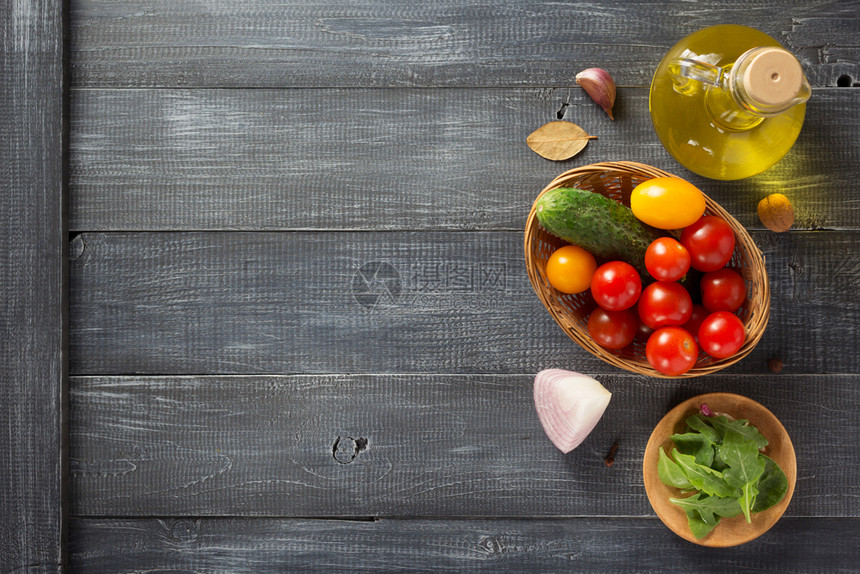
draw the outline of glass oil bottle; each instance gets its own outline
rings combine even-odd
[[[649,94],[649,108],[654,128],[664,146],[676,160],[693,172],[712,179],[733,180],[749,177],[770,168],[787,153],[800,133],[811,89],[796,58],[768,35],[752,28],[738,25],[717,25],[697,31],[678,42],[664,57],[655,71]]]

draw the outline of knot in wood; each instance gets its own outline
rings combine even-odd
[[[479,541],[478,546],[483,552],[489,555],[501,554],[504,550],[504,548],[500,541],[496,538],[491,536],[486,536]]]
[[[79,259],[83,254],[85,250],[86,246],[82,236],[78,234],[71,239],[69,247],[69,255],[68,253],[69,260],[73,261]]]
[[[170,535],[175,540],[181,542],[190,542],[196,540],[198,537],[198,524],[187,520],[180,520],[175,523],[171,529]]]
[[[366,449],[369,441],[364,437],[355,438],[348,436],[338,436],[335,441],[332,448],[333,457],[339,464],[349,464],[355,459],[358,454]]]

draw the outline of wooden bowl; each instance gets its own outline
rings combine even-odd
[[[546,275],[546,264],[553,252],[567,243],[546,231],[537,220],[536,205],[532,206],[526,223],[524,243],[526,267],[530,282],[538,297],[563,331],[584,349],[607,363],[634,373],[663,378],[688,378],[709,374],[730,366],[749,354],[761,339],[769,319],[770,293],[764,258],[745,228],[718,204],[705,194],[706,204],[705,214],[719,216],[728,223],[734,232],[736,240],[735,251],[727,266],[739,272],[746,282],[747,298],[737,314],[744,324],[746,339],[740,350],[731,357],[718,359],[701,352],[695,366],[683,375],[671,377],[659,372],[649,364],[645,355],[645,340],[638,337],[631,345],[620,350],[610,350],[600,346],[591,338],[587,330],[587,317],[596,306],[590,291],[573,295],[564,294],[551,287]],[[630,207],[630,194],[638,184],[657,177],[677,177],[672,174],[644,164],[624,161],[593,164],[573,169],[558,176],[543,189],[536,200],[547,191],[560,187],[572,187],[600,194]]]
[[[690,542],[709,547],[727,547],[739,545],[753,540],[767,531],[779,520],[790,502],[796,483],[796,462],[794,448],[784,427],[770,411],[760,404],[743,396],[727,393],[711,393],[697,396],[681,403],[666,414],[654,429],[646,446],[643,464],[643,478],[649,502],[658,516],[669,529]],[[670,497],[678,497],[680,493],[678,489],[665,485],[658,477],[658,450],[661,445],[668,454],[673,449],[672,434],[685,432],[685,421],[689,416],[698,412],[702,404],[707,404],[711,411],[726,414],[736,419],[747,419],[770,442],[763,452],[777,463],[785,473],[788,481],[788,488],[784,497],[777,505],[752,515],[752,523],[747,523],[743,515],[723,519],[705,538],[697,539],[690,530],[685,513],[681,508],[669,501]]]

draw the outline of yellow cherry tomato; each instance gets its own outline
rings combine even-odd
[[[589,290],[592,277],[597,267],[595,258],[592,254],[579,246],[567,245],[556,250],[549,258],[546,269],[547,277],[551,285],[558,290],[567,294],[574,294]]]
[[[641,183],[633,190],[630,201],[633,213],[641,221],[655,228],[671,230],[684,228],[699,220],[703,215],[705,208],[705,199],[703,193],[696,187],[683,179],[672,177],[663,177],[647,180]]]

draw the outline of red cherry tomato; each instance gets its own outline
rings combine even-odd
[[[677,376],[687,372],[695,365],[698,355],[698,347],[692,335],[683,328],[671,326],[661,328],[655,331],[648,340],[646,347],[646,356],[650,365],[658,371],[669,376]]]
[[[734,270],[727,268],[705,273],[700,282],[703,306],[709,311],[729,311],[733,312],[740,308],[746,298],[746,285],[742,276]]]
[[[692,267],[705,272],[714,271],[721,268],[727,264],[733,254],[735,245],[735,237],[732,229],[724,220],[716,216],[705,216],[683,230],[680,241],[690,254]]]
[[[640,320],[638,323],[638,328],[636,338],[646,343],[648,339],[655,330],[646,325]]]
[[[710,313],[706,308],[698,304],[693,304],[691,316],[689,320],[682,326],[697,339],[699,328],[704,320]]]
[[[736,315],[726,311],[718,311],[709,315],[703,322],[699,329],[698,340],[704,351],[716,358],[727,358],[738,352],[743,345],[745,338],[744,325]]]
[[[633,311],[629,309],[621,311],[609,311],[598,306],[589,316],[587,324],[588,331],[591,336],[599,345],[611,349],[620,349],[625,347],[633,341],[638,329],[638,319]]]
[[[591,286],[591,292],[597,304],[607,310],[620,311],[632,307],[638,299],[642,290],[641,278],[633,266],[623,261],[612,261],[599,266],[592,277]]]
[[[675,281],[683,277],[690,268],[691,260],[690,254],[682,244],[673,238],[669,237],[663,237],[655,240],[648,247],[645,254],[645,265],[649,273],[656,279],[662,281]]]
[[[689,320],[692,312],[692,301],[690,295],[683,286],[678,283],[658,281],[646,287],[642,292],[638,305],[639,316],[643,323],[654,330],[666,326],[681,326]]]

